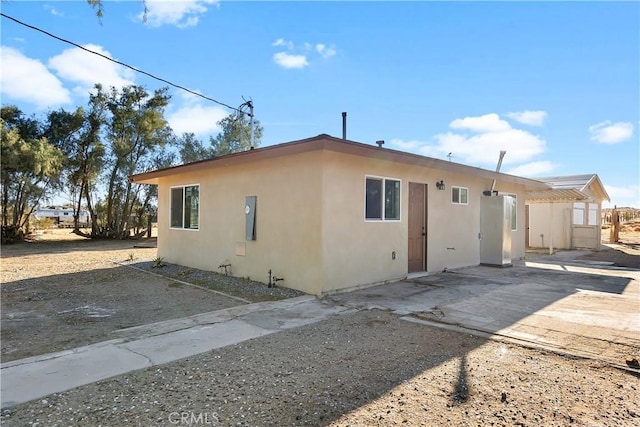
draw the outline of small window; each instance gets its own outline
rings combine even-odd
[[[598,205],[593,203],[589,203],[588,220],[588,225],[598,225],[598,217],[597,212],[598,214]]]
[[[171,228],[195,229],[199,228],[199,185],[191,185],[193,186],[177,187],[171,188]]]
[[[468,189],[469,188],[452,186],[452,203],[455,204],[468,204]]]
[[[511,230],[516,232],[517,228],[517,196],[514,194],[510,194],[511,206]]]
[[[401,184],[400,180],[381,178],[377,178],[367,177],[365,185],[365,220],[396,221],[400,220],[400,204]]]
[[[573,204],[573,224],[576,225],[584,225],[585,223],[585,207],[586,209],[585,203],[579,202],[577,202]]]

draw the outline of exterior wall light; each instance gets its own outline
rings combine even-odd
[[[445,190],[445,184],[443,180],[439,180],[441,181],[436,182],[436,186],[438,190]]]

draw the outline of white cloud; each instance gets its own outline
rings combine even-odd
[[[407,151],[412,151],[419,148],[425,144],[425,142],[417,140],[412,140],[406,141],[399,139],[392,139],[389,144],[400,150]]]
[[[64,13],[57,10],[51,6],[47,5],[45,5],[44,8],[49,11],[52,15],[56,16],[60,16],[60,17],[64,16]]]
[[[198,104],[196,105],[184,106],[167,116],[167,120],[174,131],[178,136],[184,133],[193,133],[200,136],[215,133],[220,130],[216,123],[228,115],[227,111],[220,107],[208,106],[203,106]]]
[[[176,109],[167,115],[167,120],[177,136],[185,133],[193,133],[199,136],[203,136],[219,132],[219,128],[216,123],[230,114],[224,108],[217,106],[202,106],[200,98],[192,94],[186,93],[181,93],[180,97],[182,101],[182,105],[178,106],[174,104],[169,106],[169,110]]]
[[[69,93],[62,84],[40,61],[26,57],[19,51],[9,47],[1,46],[0,55],[2,66],[0,72],[0,93],[4,96],[33,104],[42,109],[59,105],[71,103],[71,98]]]
[[[335,48],[326,46],[326,44],[318,43],[314,45],[308,42],[304,42],[301,46],[296,47],[292,41],[282,38],[278,38],[271,45],[277,47],[286,48],[288,52],[284,51],[273,54],[273,61],[284,68],[303,68],[310,65],[309,60],[310,56],[317,54],[324,59],[334,56],[337,52]]]
[[[452,133],[439,134],[435,136],[437,146],[428,148],[427,152],[435,152],[443,156],[450,152],[461,162],[471,164],[496,165],[499,157],[499,152],[503,150],[508,151],[502,164],[514,164],[527,161],[545,151],[545,141],[539,137],[519,129],[511,129],[500,132],[488,132],[470,136]]]
[[[508,122],[501,119],[498,114],[492,113],[481,116],[473,117],[466,117],[463,119],[456,119],[449,124],[452,129],[463,129],[475,132],[500,132],[509,130],[511,127]]]
[[[619,187],[604,184],[605,188],[612,202],[603,202],[603,207],[629,207],[640,208],[640,186],[636,185],[631,185],[624,187]]]
[[[146,22],[149,26],[158,27],[165,25],[174,25],[180,28],[184,28],[198,25],[200,16],[207,12],[209,5],[217,5],[219,0],[146,0]],[[143,12],[138,15],[139,20],[145,19],[145,13]]]
[[[608,120],[588,127],[591,134],[591,140],[606,144],[615,144],[630,139],[633,134],[634,127],[631,122],[621,122],[613,123]]]
[[[96,83],[100,83],[107,87],[113,86],[118,88],[132,84],[134,75],[132,71],[122,66],[90,53],[78,48],[69,48],[58,55],[50,58],[48,65],[62,78],[70,81],[78,85],[74,88],[74,92],[81,96],[86,96]],[[85,48],[111,58],[111,54],[100,46],[91,44],[82,46]]]
[[[534,162],[528,163],[512,168],[504,172],[509,174],[514,175],[526,177],[541,177],[549,174],[555,169],[557,165],[549,161],[538,161]]]
[[[446,159],[450,152],[455,162],[476,165],[480,165],[493,169],[497,163],[500,151],[506,150],[507,152],[502,164],[517,164],[528,162],[534,157],[544,152],[546,148],[546,141],[538,136],[523,130],[513,128],[497,114],[492,113],[484,115],[453,120],[450,124],[451,129],[463,131],[461,132],[449,132],[437,134],[429,141],[425,141],[392,139],[391,144],[398,148],[437,158]],[[544,166],[543,162],[539,162],[538,167]]]
[[[337,51],[333,48],[328,47],[322,43],[318,43],[317,45],[316,43],[316,49],[319,54],[324,58],[329,58],[335,55]]]
[[[542,126],[548,114],[544,111],[534,111],[526,110],[521,112],[511,112],[506,114],[506,116],[521,123],[532,126]]]
[[[273,59],[275,63],[285,68],[303,68],[309,65],[309,64],[305,55],[290,54],[286,52],[279,52],[273,55]]]
[[[273,43],[272,42],[272,46],[277,46],[275,47],[283,46],[290,50],[294,50],[294,46],[293,42],[285,40],[286,39],[280,38]]]

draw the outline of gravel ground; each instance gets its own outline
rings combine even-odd
[[[131,266],[148,272],[183,281],[247,300],[251,302],[267,301],[285,299],[303,295],[305,294],[299,291],[278,286],[276,287],[269,287],[263,283],[242,278],[238,278],[219,273],[208,271],[162,262],[162,267],[157,267],[155,262],[146,262],[130,263]],[[268,281],[267,277],[264,281]]]
[[[209,425],[232,426],[379,426],[402,425],[412,426],[563,425],[594,426],[631,426],[640,424],[639,390],[640,382],[636,376],[593,361],[570,358],[404,321],[386,311],[365,311],[336,317],[324,322],[263,337],[165,365],[135,372],[3,410],[1,416],[2,424],[8,426],[99,426]]]

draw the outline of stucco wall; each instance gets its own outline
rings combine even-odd
[[[277,159],[214,169],[196,174],[185,174],[161,179],[159,185],[158,254],[168,262],[214,271],[223,263],[230,263],[232,274],[267,283],[269,268],[277,276],[285,279],[280,285],[315,294],[319,292],[321,284],[322,259],[321,252],[321,177],[320,163],[312,159],[320,156],[321,152],[310,152]],[[169,228],[170,198],[170,186],[200,184],[200,228],[196,231],[173,229]],[[256,215],[256,241],[245,241],[245,196],[257,196]],[[237,255],[237,248],[245,251],[245,256]]]
[[[549,248],[551,241],[554,249],[569,249],[571,246],[571,225],[572,203],[535,203],[530,205],[529,210],[529,223],[530,231],[529,243],[532,248]]]
[[[479,264],[480,199],[483,191],[490,188],[492,181],[466,175],[333,152],[324,152],[323,184],[324,199],[323,214],[323,251],[325,274],[325,292],[406,277],[408,270],[408,194],[409,182],[427,183],[427,271],[434,272]],[[401,180],[401,218],[400,222],[364,221],[365,176],[376,176]],[[522,186],[497,182],[496,190],[518,194],[518,229],[512,232],[512,257],[516,259],[524,256],[524,195]],[[469,203],[465,205],[451,203],[451,186],[468,187]],[[434,183],[441,180],[445,182],[446,190],[437,190]],[[394,251],[397,258],[391,258]]]
[[[331,151],[323,150],[228,166],[217,164],[215,168],[195,173],[176,175],[159,180],[158,254],[168,262],[214,271],[223,263],[230,263],[232,274],[264,282],[268,281],[268,269],[286,280],[278,284],[316,295],[406,277],[408,270],[408,182],[427,183],[427,271],[434,272],[479,264],[480,199],[483,191],[490,188],[491,180],[464,174]],[[401,221],[365,221],[365,176],[401,179]],[[200,184],[200,227],[197,231],[170,229],[170,186]],[[512,233],[512,258],[524,257],[524,194],[522,186],[498,182],[495,190],[518,194],[518,229]],[[257,196],[256,218],[257,240],[245,241],[245,196]],[[467,205],[451,204],[451,186],[467,187],[469,200]],[[446,190],[436,190],[435,182],[445,181]]]

